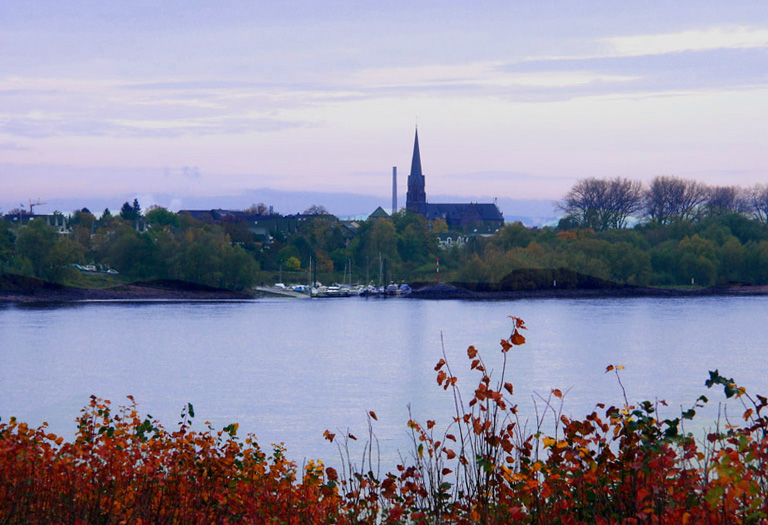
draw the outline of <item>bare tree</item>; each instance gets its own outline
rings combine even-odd
[[[695,181],[671,176],[659,176],[654,178],[645,194],[645,211],[652,221],[662,224],[667,224],[679,220],[694,220],[699,218],[703,206],[708,200],[708,188],[704,185]]]
[[[624,178],[618,177],[612,179],[599,179],[595,178],[583,179],[577,182],[558,205],[572,219],[583,227],[589,228],[600,231],[609,229],[626,227],[627,219],[636,212],[642,209],[643,192],[641,183]]]
[[[303,212],[304,215],[328,215],[329,213],[325,207],[321,205],[316,205],[314,204]]]
[[[270,215],[270,210],[268,206],[262,202],[257,204],[253,204],[249,207],[244,210],[246,213],[254,215]]]
[[[615,228],[622,228],[626,227],[628,218],[642,209],[643,199],[644,194],[643,190],[642,183],[625,178],[617,177],[609,181],[608,202],[608,208],[611,210],[610,215],[610,227]]]
[[[764,184],[756,184],[756,185],[746,190],[746,199],[749,211],[751,211],[753,216],[759,221],[764,224],[768,223],[768,185]]]
[[[708,195],[706,204],[707,212],[710,216],[726,214],[727,213],[738,213],[746,211],[747,207],[743,189],[738,186],[718,186],[714,187],[710,187],[708,191]]]

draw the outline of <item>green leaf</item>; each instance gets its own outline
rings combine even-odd
[[[190,418],[194,418],[195,416],[193,405],[190,403],[188,403],[188,414]]]

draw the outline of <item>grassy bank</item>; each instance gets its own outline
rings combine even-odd
[[[519,414],[507,365],[517,347],[525,343],[525,323],[512,317],[512,334],[500,340],[500,351],[486,362],[474,346],[466,350],[476,381],[463,390],[446,357],[435,365],[436,382],[455,403],[455,418],[447,422],[409,420],[406,425],[412,441],[400,465],[390,473],[377,472],[376,413],[369,412],[367,439],[326,431],[324,437],[340,450],[340,462],[330,466],[313,460],[298,466],[281,446],[263,450],[253,436],[239,436],[236,422],[220,429],[193,430],[194,406],[184,407],[177,429],[169,430],[151,417],[140,414],[132,398],[124,407],[93,397],[77,420],[77,433],[71,442],[13,419],[0,422],[0,523],[672,523],[765,523],[768,518],[768,441],[765,397],[753,396],[716,371],[711,371],[705,386],[719,390],[738,412],[716,424],[715,430],[697,440],[684,427],[709,400],[703,394],[673,418],[661,419],[656,402],[631,403],[626,397],[620,406],[600,406],[580,419],[569,419],[561,413],[565,394],[555,389],[544,396],[544,409],[533,415]],[[605,370],[621,383],[621,367],[612,365]]]

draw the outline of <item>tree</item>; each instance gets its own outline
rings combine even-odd
[[[29,260],[32,266],[35,276],[45,278],[49,262],[49,256],[56,242],[56,232],[51,228],[41,219],[35,219],[19,231],[16,241],[16,255]]]
[[[287,271],[299,271],[301,268],[301,263],[298,257],[292,256],[285,260],[282,266]]]
[[[13,251],[14,238],[9,228],[9,224],[0,216],[0,274],[2,271],[2,265],[8,261],[12,257]]]
[[[257,204],[253,204],[249,207],[244,210],[244,212],[249,214],[256,215],[270,215],[270,210],[268,206],[262,202]]]
[[[59,238],[54,229],[50,228],[42,219],[35,219],[20,230],[16,242],[16,256],[29,262],[35,276],[45,280],[54,281],[59,280],[64,274],[67,265],[76,261],[81,258],[84,250],[75,242],[65,237]]]
[[[706,203],[708,196],[708,190],[706,186],[693,180],[687,180],[672,176],[660,176],[653,179],[648,190],[645,194],[644,202],[646,214],[650,217],[651,221],[661,224],[668,224],[675,221],[682,220],[686,221],[695,220],[700,217],[702,206]]]
[[[89,212],[87,208],[83,208],[82,210],[78,210],[73,213],[70,219],[69,223],[71,227],[80,226],[89,231],[90,231],[93,225],[96,220],[95,216]]]
[[[757,220],[764,224],[768,223],[768,185],[764,184],[757,184],[746,191],[746,203],[748,208]]]
[[[642,186],[639,182],[624,178],[617,177],[613,179],[599,179],[595,178],[583,179],[577,182],[558,205],[575,222],[582,227],[600,231],[612,228],[621,228],[626,227],[628,218],[642,208]]]
[[[177,213],[172,212],[161,206],[151,206],[146,214],[145,219],[147,223],[153,226],[165,227],[166,226],[172,226],[179,227],[179,221]]]
[[[317,205],[313,204],[302,213],[305,215],[328,215],[330,214],[325,207],[321,205]]]
[[[746,200],[743,189],[737,186],[717,186],[708,188],[706,203],[707,215],[714,216],[730,213],[738,213],[747,210]]]
[[[126,201],[121,207],[120,216],[123,220],[130,222],[134,222],[138,217],[137,213],[133,206]]]

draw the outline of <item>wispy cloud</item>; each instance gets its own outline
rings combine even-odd
[[[768,29],[755,29],[747,27],[712,27],[705,29],[696,29],[670,33],[609,37],[600,40],[608,46],[610,56],[627,56],[656,55],[696,51],[706,51],[722,49],[747,49],[768,47]]]
[[[467,64],[449,65],[432,65],[395,68],[365,69],[354,73],[349,80],[349,86],[361,89],[382,89],[399,87],[420,88],[455,86],[521,87],[556,88],[582,86],[597,83],[613,82],[617,83],[635,80],[635,75],[616,75],[583,71],[545,71],[525,73],[511,73],[505,69],[503,62],[480,62]]]
[[[0,151],[27,151],[31,149],[20,145],[14,142],[0,142]]]

